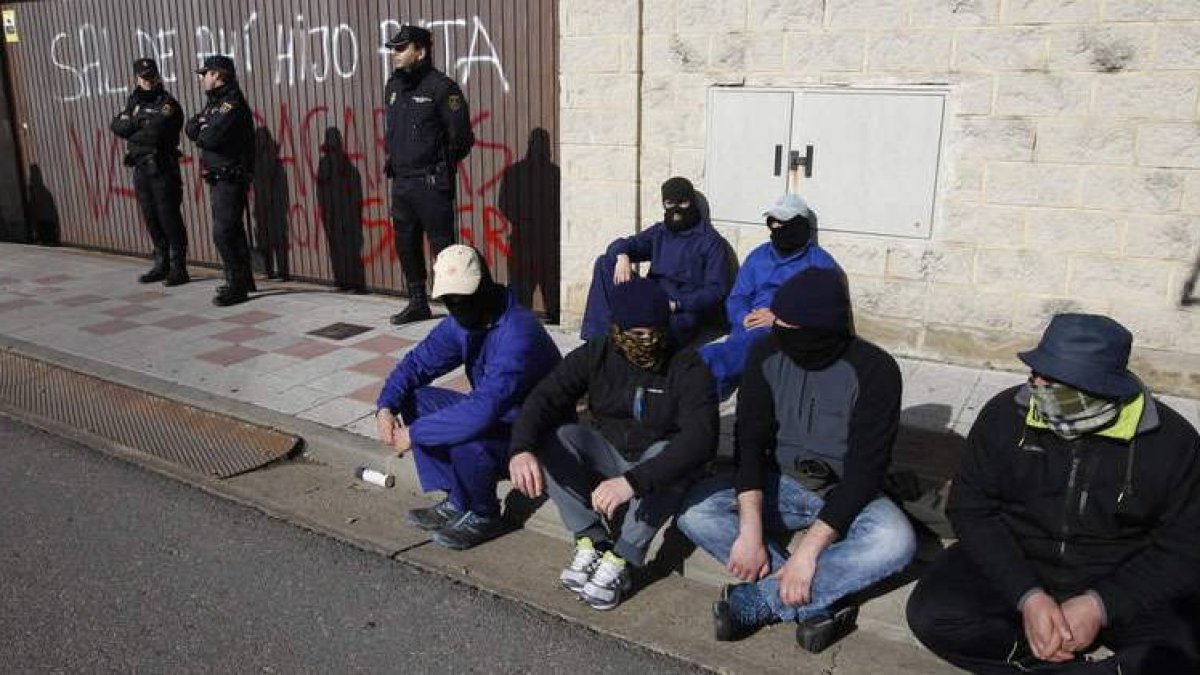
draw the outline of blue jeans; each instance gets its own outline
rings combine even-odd
[[[470,511],[480,516],[499,517],[500,505],[496,495],[497,483],[507,474],[510,427],[499,423],[482,436],[454,446],[436,446],[414,445],[412,452],[421,486],[425,492],[444,491],[451,504],[461,511]],[[400,412],[404,420],[410,425],[421,417],[459,402],[466,396],[458,392],[433,386],[418,388],[400,404]]]
[[[820,554],[811,587],[810,603],[800,606],[787,606],[780,600],[777,574],[787,560],[788,552],[779,540],[779,535],[804,529],[812,525],[824,504],[823,498],[788,476],[770,474],[764,485],[762,515],[765,541],[770,559],[770,574],[756,583],[760,593],[781,621],[802,621],[828,613],[828,608],[840,599],[899,571],[910,562],[916,550],[916,538],[908,519],[895,504],[885,497],[874,498],[857,516],[844,536]],[[739,531],[737,495],[730,476],[716,476],[696,485],[688,494],[676,523],[686,536],[719,561],[726,564]]]

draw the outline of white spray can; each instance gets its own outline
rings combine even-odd
[[[355,476],[361,480],[381,487],[392,488],[395,484],[395,478],[393,475],[381,472],[364,466],[360,466],[355,471]]]

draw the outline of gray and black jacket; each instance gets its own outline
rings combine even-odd
[[[825,504],[817,517],[843,535],[859,512],[881,493],[898,429],[902,388],[901,375],[895,360],[884,350],[855,336],[838,359],[821,370],[807,371],[782,352],[774,337],[760,342],[750,354],[738,398],[735,436],[736,486],[738,493],[762,489],[768,471],[795,472],[803,460],[819,460],[831,467],[838,481],[825,496]]]

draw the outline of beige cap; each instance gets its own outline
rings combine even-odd
[[[438,255],[433,268],[433,283],[431,296],[436,299],[446,295],[471,295],[478,289],[482,275],[483,261],[476,250],[467,245],[457,244],[446,248]]]

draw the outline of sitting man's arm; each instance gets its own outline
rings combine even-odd
[[[580,398],[587,392],[590,380],[593,350],[601,348],[601,342],[585,343],[572,351],[544,378],[529,393],[513,426],[510,450],[510,476],[518,490],[530,497],[540,497],[543,488],[540,465],[536,458],[537,447],[541,438],[559,424],[569,418]]]
[[[735,465],[735,486],[739,507],[739,533],[731,551],[727,570],[742,581],[754,581],[770,574],[770,562],[765,543],[762,521],[763,490],[768,464],[767,455],[774,450],[778,425],[775,417],[773,396],[762,370],[764,358],[773,352],[768,341],[761,341],[752,351],[748,359],[744,378],[738,395],[734,453]]]
[[[634,263],[649,261],[653,254],[653,242],[657,225],[646,229],[634,235],[617,239],[612,242],[606,250],[606,254],[614,257],[624,255],[628,257]]]
[[[461,351],[450,323],[452,319],[446,318],[420,343],[409,352],[396,366],[385,382],[376,403],[377,410],[376,417],[380,441],[401,453],[405,452],[412,446],[409,431],[396,416],[402,401],[416,389],[451,371],[461,364]]]
[[[683,311],[695,313],[701,313],[719,305],[725,297],[729,289],[728,259],[723,245],[726,241],[716,234],[706,247],[703,256],[702,280],[694,289],[679,291],[672,297],[674,311]]]

